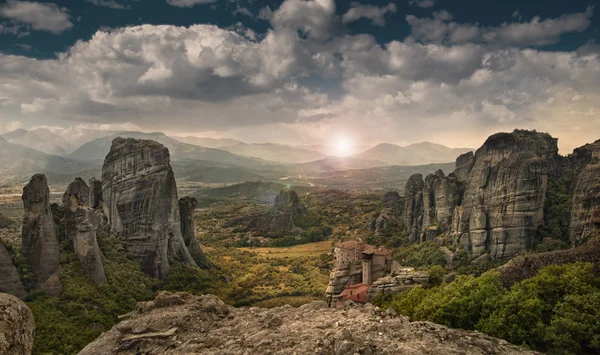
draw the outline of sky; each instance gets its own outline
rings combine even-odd
[[[0,2],[0,133],[18,128],[59,127],[160,131],[174,135],[190,135],[238,139],[248,142],[271,142],[308,145],[344,140],[358,146],[387,142],[403,145],[427,140],[453,147],[478,147],[490,134],[522,128],[548,132],[559,139],[560,152],[568,153],[575,147],[600,139],[600,17],[596,0],[494,0],[416,0],[380,1],[287,0],[281,1],[237,0],[57,0],[43,2],[9,0]]]

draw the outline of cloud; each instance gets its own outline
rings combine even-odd
[[[342,19],[343,23],[350,23],[355,21],[361,18],[365,18],[370,19],[373,24],[379,26],[385,26],[385,15],[389,13],[395,13],[397,10],[395,3],[390,3],[384,7],[379,7],[371,5],[356,5],[352,7],[343,15]]]
[[[19,23],[30,25],[34,30],[47,31],[55,34],[59,34],[73,27],[67,8],[61,8],[52,3],[42,3],[26,1],[8,0],[8,2],[0,8],[0,16],[7,18]]]
[[[216,2],[219,0],[166,0],[167,3],[172,6],[181,7],[193,7],[197,5],[204,4],[211,4]]]
[[[125,9],[130,9],[130,6],[128,6],[121,4],[114,0],[85,0],[97,6],[108,7],[108,8],[124,10]]]
[[[469,42],[486,43],[494,45],[515,46],[525,47],[530,46],[542,46],[557,43],[564,34],[584,31],[589,27],[593,13],[593,7],[588,7],[585,12],[568,14],[564,14],[558,18],[542,20],[538,15],[529,22],[505,23],[498,27],[483,27],[476,24],[463,24],[451,21],[452,17],[446,11],[435,13],[432,18],[419,18],[413,15],[407,15],[406,20],[412,28],[411,37],[417,41],[436,43],[448,43],[452,44]]]
[[[435,0],[410,0],[409,3],[409,5],[415,5],[422,8],[429,8],[434,6],[435,4]]]
[[[241,22],[226,30],[209,24],[189,27],[146,25],[97,32],[90,39],[80,41],[54,59],[38,60],[22,56],[0,55],[0,111],[17,114],[4,116],[6,120],[29,121],[107,127],[134,127],[171,132],[216,132],[221,136],[253,140],[288,142],[325,142],[342,128],[362,141],[375,143],[386,141],[402,144],[428,140],[455,146],[478,146],[487,135],[520,127],[549,131],[572,145],[596,139],[600,113],[600,57],[594,41],[574,52],[548,52],[484,42],[480,31],[489,30],[475,25],[477,32],[474,43],[458,39],[460,32],[436,34],[433,28],[429,31],[436,40],[416,41],[412,38],[380,44],[369,34],[347,34],[331,0],[307,1],[287,0],[278,8],[261,11],[272,27],[259,35],[251,35]],[[439,11],[429,18],[448,25],[452,20],[450,13]],[[313,82],[325,82],[335,88],[323,91]]]

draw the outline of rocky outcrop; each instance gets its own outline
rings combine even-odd
[[[369,304],[362,306],[348,306],[344,309],[327,308],[326,302],[315,302],[296,308],[289,306],[268,309],[252,308],[236,309],[226,305],[214,295],[195,296],[185,293],[175,294],[163,291],[152,301],[138,304],[137,309],[125,316],[124,320],[82,350],[79,355],[114,354],[226,354],[363,354],[367,355],[426,354],[436,355],[459,354],[535,354],[504,341],[476,332],[453,329],[427,322],[410,322],[408,318],[380,310]]]
[[[587,262],[600,264],[600,238],[595,238],[582,245],[575,248],[542,253],[522,255],[512,259],[507,263],[497,268],[501,275],[501,279],[506,287],[509,287],[516,283],[528,278],[536,276],[539,270],[547,266],[554,265],[568,264],[578,262]]]
[[[32,352],[35,330],[35,324],[33,315],[29,308],[20,300],[12,295],[0,293],[0,354],[21,355],[30,355]]]
[[[58,274],[60,269],[59,256],[59,243],[56,232],[56,227],[51,210],[49,199],[50,193],[45,175],[41,174],[37,174],[32,177],[30,182],[24,187],[22,196],[25,212],[25,216],[23,220],[22,237],[22,252],[30,265],[38,283],[44,291],[51,295],[55,295],[59,294],[62,288]]]
[[[212,266],[208,259],[201,249],[200,245],[196,237],[196,233],[193,215],[194,211],[198,206],[198,201],[193,197],[186,197],[179,199],[181,234],[186,246],[197,265],[202,268],[209,268]]]
[[[89,180],[89,204],[92,209],[96,209],[102,206],[102,182],[94,177]]]
[[[423,197],[424,181],[421,174],[414,174],[407,181],[404,194],[405,201],[404,212],[404,222],[409,234],[409,241],[414,242],[420,240],[420,235],[423,224]]]
[[[22,299],[27,296],[27,294],[23,286],[17,269],[13,263],[13,259],[1,240],[0,243],[0,292],[10,294]]]
[[[410,290],[417,285],[426,285],[429,281],[429,274],[424,271],[416,271],[411,267],[403,267],[396,270],[389,275],[379,279],[373,283],[367,294],[366,301],[371,302],[376,296],[382,294],[395,294]]]
[[[420,234],[420,242],[432,241],[441,231],[447,231],[450,227],[452,223],[453,214],[455,207],[459,204],[462,194],[462,184],[454,177],[446,177],[441,169],[432,174],[428,175],[425,179],[423,194],[423,213],[422,222],[423,228]]]
[[[110,151],[106,157],[102,170],[102,188],[103,210],[113,231],[124,239],[126,247],[140,264],[147,275],[163,279],[170,271],[169,257],[189,265],[197,266],[186,246],[181,234],[180,218],[176,183],[170,163],[169,151],[162,144],[149,140],[125,139],[118,137],[113,140]]]
[[[570,161],[576,172],[572,202],[570,221],[570,240],[573,245],[577,245],[589,239],[600,235],[600,139],[593,144],[589,144],[575,150],[573,154],[569,157]]]
[[[308,213],[305,206],[300,201],[297,194],[294,190],[281,190],[275,199],[273,207],[270,211],[247,214],[224,222],[220,227],[227,228],[236,227],[241,227],[254,232],[259,235],[266,236],[279,236],[290,232],[296,228],[295,222],[298,217],[306,217]]]
[[[475,160],[475,156],[473,152],[469,152],[461,155],[456,159],[455,169],[453,173],[459,181],[466,181],[468,176],[470,172],[473,167]]]
[[[383,198],[384,207],[376,218],[372,223],[371,229],[374,231],[377,236],[388,236],[393,228],[402,225],[402,208],[401,204],[402,200],[397,191],[390,191],[385,194]]]
[[[87,206],[89,200],[90,190],[85,181],[80,178],[76,178],[73,182],[70,183],[62,198],[63,205],[65,212],[64,219],[65,217],[65,233],[69,240],[74,241],[77,229],[75,225],[75,219],[74,214],[76,209],[80,206]]]
[[[276,211],[276,215],[273,219],[269,233],[271,235],[279,235],[283,233],[291,231],[296,227],[294,222],[297,217],[302,217],[307,215],[307,211],[304,205],[300,201],[297,194],[294,190],[281,190],[275,199],[274,206]]]
[[[455,210],[453,224],[453,233],[463,244],[468,246],[470,252],[475,256],[488,252],[492,258],[511,258],[517,254],[531,249],[537,230],[543,218],[543,209],[547,186],[547,174],[556,172],[557,140],[545,133],[516,130],[512,133],[498,133],[488,138],[482,147],[476,151],[473,166],[467,177],[466,188],[460,208]]]
[[[102,261],[101,253],[96,236],[96,232],[103,222],[103,216],[99,213],[90,208],[88,203],[90,195],[90,190],[87,184],[81,178],[76,178],[68,187],[63,197],[63,204],[65,220],[65,233],[73,243],[75,252],[78,256],[79,260],[91,281],[95,284],[98,284],[107,281]]]

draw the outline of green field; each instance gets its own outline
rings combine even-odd
[[[264,257],[283,258],[288,257],[292,258],[317,256],[321,254],[328,254],[332,251],[333,247],[332,241],[320,241],[322,242],[317,242],[287,247],[274,247],[238,248],[239,250],[256,253]]]

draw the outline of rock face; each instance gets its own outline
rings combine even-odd
[[[162,144],[149,140],[125,139],[118,137],[113,140],[110,152],[106,157],[102,170],[102,188],[103,210],[113,231],[121,235],[125,242],[127,248],[141,265],[144,272],[149,276],[163,279],[170,271],[169,258],[196,266],[181,235],[179,208],[175,178],[170,163],[169,151]]]
[[[384,294],[395,294],[407,291],[420,284],[425,286],[429,281],[429,274],[424,271],[415,271],[414,268],[408,267],[401,267],[394,271],[389,275],[379,279],[373,283],[371,288],[368,290],[366,300],[367,302],[371,302],[377,295]]]
[[[25,212],[25,216],[23,221],[22,238],[22,252],[30,265],[38,283],[44,291],[51,295],[55,295],[59,294],[62,288],[58,273],[60,268],[59,257],[59,243],[56,233],[56,226],[54,222],[49,200],[50,193],[45,175],[38,174],[33,176],[30,182],[24,187],[22,196]]]
[[[402,225],[401,220],[402,208],[401,204],[402,200],[399,194],[395,191],[390,191],[383,196],[384,207],[372,224],[372,229],[377,236],[386,236],[389,232],[391,228]]]
[[[531,248],[538,228],[543,218],[543,207],[546,194],[548,172],[554,172],[558,149],[557,140],[545,133],[516,130],[512,133],[501,133],[490,136],[481,148],[476,151],[473,166],[467,177],[466,188],[460,208],[455,209],[452,232],[475,257],[488,251],[492,258],[510,258]]]
[[[451,226],[454,209],[460,201],[462,193],[462,187],[458,180],[454,177],[446,177],[441,169],[432,174],[428,175],[425,179],[425,184],[423,192],[423,215],[422,220],[423,228],[420,234],[420,238],[421,242],[433,240],[437,236],[439,231],[447,230]]]
[[[456,164],[454,172],[453,172],[456,178],[461,181],[466,181],[467,178],[470,172],[473,167],[475,160],[475,156],[473,152],[469,152],[459,156],[456,160]]]
[[[404,214],[404,221],[409,233],[409,241],[414,242],[420,240],[420,235],[423,223],[423,197],[424,181],[421,174],[414,174],[407,181],[404,194],[405,201]]]
[[[349,306],[345,309],[327,308],[326,302],[315,302],[296,308],[289,306],[267,309],[254,308],[236,309],[226,305],[214,295],[193,296],[186,293],[175,294],[164,291],[158,294],[154,301],[139,303],[136,310],[127,315],[125,319],[81,351],[79,355],[113,354],[230,354],[363,354],[367,355],[430,354],[434,355],[461,354],[530,354],[534,353],[480,333],[453,329],[427,322],[410,322],[407,317],[393,315],[379,310],[371,305],[359,306]]]
[[[576,149],[570,159],[572,164],[578,173],[574,185],[570,223],[570,238],[573,245],[577,245],[590,238],[600,236],[600,139],[594,143]]]
[[[89,204],[92,209],[96,209],[102,206],[102,185],[101,181],[93,177],[89,181]]]
[[[185,197],[180,199],[179,200],[181,234],[190,254],[198,266],[202,268],[209,268],[212,266],[203,252],[197,239],[196,236],[195,226],[193,216],[194,211],[198,206],[198,201],[193,197]]]
[[[74,249],[84,269],[93,283],[98,284],[107,281],[96,236],[96,232],[103,222],[103,218],[101,214],[96,212],[89,207],[88,203],[90,194],[90,189],[82,179],[78,178],[68,186],[67,190],[63,196],[63,206],[65,213],[65,233],[74,244]]]
[[[12,258],[2,242],[0,240],[0,292],[10,294],[22,299],[28,295],[23,287],[17,268],[14,266]]]
[[[294,190],[281,190],[275,199],[274,207],[277,212],[273,220],[269,234],[276,235],[293,230],[295,226],[294,222],[297,217],[307,216],[307,211],[304,205],[300,201],[297,194]]]
[[[24,303],[14,296],[0,293],[0,354],[23,355],[30,355],[32,351],[35,329],[35,324],[33,315],[29,308]]]

